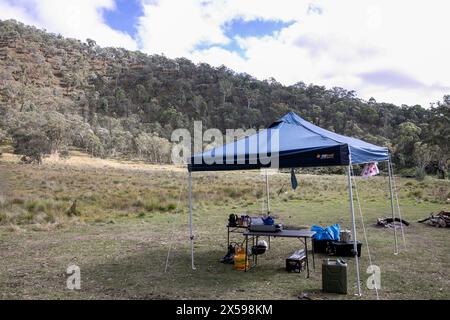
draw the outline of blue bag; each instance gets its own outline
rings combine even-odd
[[[270,215],[265,218],[264,217],[262,218],[264,225],[272,225],[274,224],[274,220]]]
[[[332,240],[339,241],[340,239],[340,225],[338,224],[334,224],[334,225],[324,228],[320,226],[315,225],[311,227],[311,231],[315,231],[316,233],[313,237],[314,239],[319,240]]]

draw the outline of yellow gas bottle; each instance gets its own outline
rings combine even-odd
[[[246,260],[245,250],[242,246],[238,246],[235,248],[234,263],[234,269],[244,271],[244,270],[249,268],[249,263],[247,258]]]

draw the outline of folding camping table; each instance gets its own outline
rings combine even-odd
[[[275,237],[296,238],[304,242],[306,260],[307,278],[309,278],[309,263],[307,241],[308,238],[312,240],[313,235],[317,232],[314,231],[304,230],[283,230],[276,232],[268,232],[250,231],[246,231],[242,233],[245,238],[245,246],[246,262],[248,258],[248,245],[249,237],[252,241],[253,245],[258,242],[258,238],[262,236],[265,237]],[[245,271],[256,266],[257,262],[258,255],[252,254],[253,260],[253,264],[248,269],[245,263]],[[315,269],[314,249],[312,250],[313,256],[313,268]]]
[[[238,230],[245,229],[243,230],[248,230],[248,226],[243,226],[239,225],[233,226],[227,225],[227,248],[229,247],[230,243],[230,233],[239,233],[241,234],[246,231],[240,231]]]
[[[248,230],[249,226],[236,225],[234,226],[227,225],[227,248],[229,247],[231,242],[230,239],[230,234],[233,233],[243,234],[244,232]],[[270,248],[270,236],[268,236],[268,248]],[[240,231],[241,230],[243,231]]]

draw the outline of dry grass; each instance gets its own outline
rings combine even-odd
[[[245,274],[217,262],[225,252],[226,233],[224,226],[229,213],[260,213],[264,199],[263,177],[257,172],[194,173],[194,198],[197,272],[190,271],[187,225],[186,172],[180,168],[139,163],[92,159],[80,153],[68,160],[47,159],[42,166],[18,165],[16,157],[6,153],[0,159],[0,298],[118,298],[181,298],[246,299],[250,296],[256,299],[295,299],[305,291],[314,299],[355,298],[351,295],[343,296],[321,294],[320,266],[308,281],[303,274],[288,274],[282,269],[287,255],[299,247],[298,243],[284,239],[276,239],[272,248],[262,259],[257,269]],[[450,298],[448,269],[450,265],[450,250],[448,246],[448,230],[429,227],[414,222],[433,211],[449,209],[450,182],[429,178],[422,182],[409,179],[398,179],[400,200],[405,218],[413,223],[406,231],[407,249],[398,256],[392,254],[392,230],[373,228],[377,217],[390,214],[386,177],[378,177],[368,180],[357,179],[374,263],[382,267],[382,299]],[[328,225],[337,222],[346,228],[350,227],[345,176],[298,175],[299,189],[290,190],[289,173],[270,176],[272,208],[279,222],[292,226]],[[82,271],[82,290],[74,292],[65,289],[65,269],[72,263],[78,264]],[[76,198],[80,216],[68,217],[65,213]],[[349,281],[350,291],[355,292],[354,267],[350,260]],[[168,273],[163,273],[169,245],[173,248]],[[363,250],[362,271],[367,267],[367,256]],[[366,290],[363,298],[374,298],[374,292]],[[236,240],[243,240],[238,234]],[[177,212],[179,198],[181,204]]]

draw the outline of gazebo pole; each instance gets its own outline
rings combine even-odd
[[[189,207],[189,224],[190,234],[191,252],[191,256],[192,270],[195,270],[194,257],[194,238],[193,234],[192,217],[192,211],[193,213],[192,206],[192,174],[190,170],[188,173],[188,187]]]
[[[270,204],[269,187],[269,183],[268,172],[266,168],[265,170],[265,176],[266,190],[267,204],[267,208],[268,214],[270,211]]]
[[[389,156],[388,164],[389,184],[390,194],[391,210],[393,222],[394,236],[394,241],[395,245],[394,250],[394,255],[396,255],[398,254],[398,250],[397,235],[395,223],[395,219],[394,202],[392,184],[392,174],[391,167],[390,154]]]
[[[358,253],[357,249],[357,245],[356,228],[355,217],[353,201],[353,193],[352,189],[351,172],[351,159],[348,167],[347,174],[348,179],[349,197],[350,210],[351,214],[352,224],[353,239],[354,237],[353,246],[354,254],[356,265],[357,285],[358,291],[358,295],[361,296],[360,274],[359,265]]]

